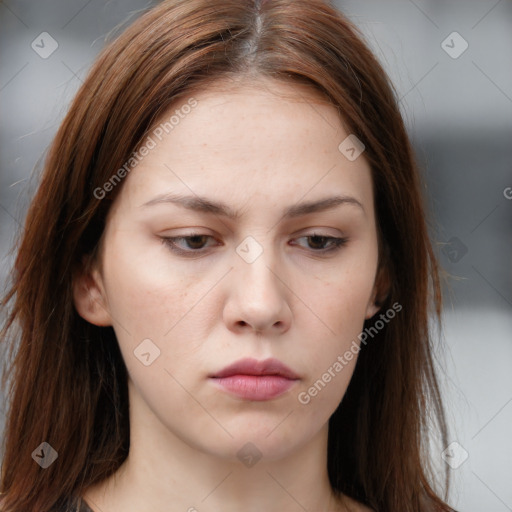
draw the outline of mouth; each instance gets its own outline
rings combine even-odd
[[[242,399],[254,401],[263,401],[275,398],[283,394],[291,388],[300,378],[296,373],[278,360],[273,358],[261,361],[255,359],[247,358],[238,361],[218,372],[209,376],[210,380],[221,389]]]

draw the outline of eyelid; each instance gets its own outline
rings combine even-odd
[[[209,252],[209,248],[203,248],[195,250],[191,249],[182,249],[174,242],[177,240],[184,240],[197,237],[205,237],[213,240],[215,237],[205,233],[193,232],[192,232],[170,237],[161,237],[162,243],[168,247],[172,251],[185,257],[199,257]],[[314,249],[308,249],[299,244],[294,244],[315,255],[326,255],[333,253],[337,253],[348,241],[348,237],[344,236],[334,236],[324,233],[314,231],[314,232],[303,234],[292,239],[293,240],[304,238],[321,238],[326,240],[330,244],[330,248],[316,250]]]
[[[344,236],[335,236],[314,232],[316,233],[307,234],[294,238],[294,240],[304,238],[321,238],[325,239],[330,243],[330,247],[325,249],[318,250],[310,249],[309,250],[313,255],[326,256],[333,253],[337,253],[348,241],[348,237]]]
[[[197,257],[205,253],[208,249],[203,248],[196,250],[188,250],[182,249],[176,245],[175,240],[183,240],[196,237],[216,238],[211,235],[205,233],[193,232],[187,233],[171,237],[169,236],[165,237],[161,237],[161,242],[165,245],[171,250],[176,253],[188,257]]]

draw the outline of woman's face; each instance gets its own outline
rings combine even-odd
[[[75,303],[81,315],[92,323],[113,326],[129,373],[131,410],[144,417],[140,420],[173,440],[219,457],[233,457],[249,442],[267,459],[279,458],[326,432],[327,422],[344,395],[357,359],[342,356],[356,345],[365,320],[377,311],[374,300],[378,253],[370,168],[363,154],[357,158],[335,109],[322,103],[301,86],[261,80],[260,85],[216,88],[190,95],[174,106],[150,134],[145,154],[135,168],[130,171],[109,214],[100,252],[101,265],[93,274],[94,281],[85,298],[75,286]],[[224,368],[246,358],[258,361],[277,359],[294,373],[288,376],[275,362],[253,368],[250,364],[218,376]]]

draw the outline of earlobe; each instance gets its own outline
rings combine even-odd
[[[372,299],[368,304],[365,317],[367,320],[371,318],[380,310],[380,306],[377,305],[374,298],[372,298]]]
[[[371,298],[368,304],[365,318],[369,319],[372,317],[381,309],[382,305],[387,299],[390,293],[391,285],[388,268],[382,264],[378,269]]]
[[[111,326],[112,324],[100,273],[96,270],[89,272],[84,272],[76,275],[73,281],[73,301],[78,314],[84,319],[92,324],[99,326]]]

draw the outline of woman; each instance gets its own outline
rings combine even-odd
[[[428,313],[441,311],[437,266],[428,240],[416,167],[391,84],[355,27],[330,5],[320,0],[272,0],[265,2],[169,0],[148,11],[102,52],[76,97],[55,138],[20,240],[11,288],[2,304],[12,303],[2,337],[5,344],[18,323],[19,346],[11,342],[10,399],[1,482],[2,511],[166,511],[305,510],[448,511],[435,482],[427,448],[427,430],[436,425],[446,446],[444,413],[432,361]]]

